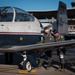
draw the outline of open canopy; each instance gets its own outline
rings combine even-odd
[[[32,17],[31,16],[29,13],[19,8],[9,6],[7,7],[0,7],[0,22],[4,22],[15,21],[27,21],[35,19]]]

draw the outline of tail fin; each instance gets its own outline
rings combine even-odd
[[[57,24],[58,32],[62,34],[67,34],[68,32],[68,24],[67,11],[66,4],[60,1],[59,2],[58,10],[57,17]]]

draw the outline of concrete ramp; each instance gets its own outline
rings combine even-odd
[[[2,71],[6,71],[16,69],[18,69],[18,66],[16,65],[6,65],[0,64],[0,73]]]

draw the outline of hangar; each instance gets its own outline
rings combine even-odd
[[[48,11],[42,10],[39,10],[35,11],[27,11],[32,14],[37,18],[40,20],[43,19],[47,19],[45,18],[50,19],[52,19],[49,21],[53,21],[52,20],[53,17],[56,21],[57,17],[58,10],[46,10]],[[68,22],[68,31],[72,33],[73,32],[75,32],[75,2],[73,2],[71,3],[72,7],[73,8],[67,8],[67,12]]]

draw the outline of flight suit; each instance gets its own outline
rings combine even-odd
[[[48,61],[47,68],[51,67],[52,61],[52,51],[47,49],[47,51],[45,51],[45,53],[48,57]],[[53,42],[53,37],[50,33],[47,37],[46,33],[44,36],[44,42],[43,40],[44,43]]]
[[[48,48],[45,52],[45,56],[46,54],[48,58],[48,62],[47,67],[51,67],[52,59],[52,51],[49,51]],[[43,43],[45,43],[52,42],[52,38],[53,38],[51,34],[46,35],[48,34],[44,34],[43,39]],[[42,65],[44,61],[44,57],[41,57],[39,66],[43,66]]]
[[[62,69],[64,69],[65,65],[64,67],[65,63],[65,57],[64,59],[65,51],[66,51],[65,48],[61,47],[63,48],[61,48],[57,50],[57,54],[59,58],[60,64],[59,68]],[[56,37],[54,35],[54,42],[60,41],[64,41],[65,40],[64,37],[65,36],[59,35]]]

